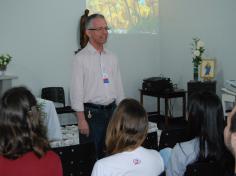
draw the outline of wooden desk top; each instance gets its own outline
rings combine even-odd
[[[162,98],[172,98],[179,97],[183,97],[185,96],[187,91],[186,91],[183,89],[175,89],[172,91],[156,92],[149,91],[141,89],[139,89],[139,90],[142,95],[146,95],[151,96]]]

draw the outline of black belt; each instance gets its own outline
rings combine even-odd
[[[114,108],[115,104],[115,101],[107,105],[102,105],[90,103],[84,103],[84,106],[88,108],[101,109],[101,110],[104,109],[102,110],[106,109],[109,110],[107,109],[111,109]]]

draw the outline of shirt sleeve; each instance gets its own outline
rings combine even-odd
[[[186,169],[186,157],[181,148],[180,147],[179,143],[177,143],[173,149],[171,153],[171,156],[169,161],[167,165],[166,171],[166,175],[169,176],[177,176],[184,175],[184,173]]]
[[[162,173],[163,172],[165,168],[164,161],[159,152],[158,151],[158,156],[160,160],[160,172]]]
[[[83,93],[84,93],[83,86],[84,88],[83,81],[83,65],[81,61],[81,57],[80,59],[78,55],[77,59],[76,57],[73,63],[72,70],[71,84],[70,89],[70,95],[71,105],[74,110],[78,112],[80,111],[84,111],[84,107],[83,102],[84,98]]]
[[[45,100],[45,109],[47,109],[45,113],[47,114],[45,114],[47,117],[48,121],[47,125],[48,129],[48,137],[50,141],[57,140],[61,140],[62,138],[62,134],[60,126],[60,124],[57,113],[55,107],[55,106],[52,101]]]

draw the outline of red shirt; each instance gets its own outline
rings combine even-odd
[[[33,152],[29,152],[25,154],[21,157],[15,160],[8,159],[4,157],[0,156],[0,176],[61,176],[63,175],[61,162],[59,156],[53,152],[52,151],[48,151],[42,158],[38,158]]]

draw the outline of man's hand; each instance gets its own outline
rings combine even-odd
[[[80,133],[86,135],[88,138],[89,134],[89,127],[87,122],[85,118],[84,112],[76,112],[76,114],[78,121],[78,126]]]

